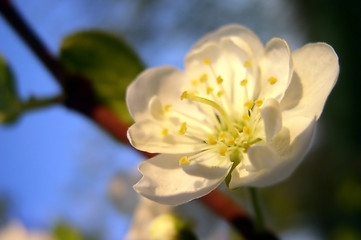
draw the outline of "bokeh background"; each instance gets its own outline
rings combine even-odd
[[[208,32],[228,23],[243,24],[256,32],[264,43],[275,36],[286,39],[293,50],[309,42],[326,42],[333,46],[339,57],[341,69],[339,80],[328,101],[318,127],[314,146],[303,163],[289,179],[280,184],[260,190],[268,225],[285,239],[333,239],[352,240],[361,239],[361,131],[360,127],[361,55],[361,5],[359,1],[345,0],[227,0],[223,1],[111,0],[15,0],[14,4],[53,54],[58,54],[63,37],[78,31],[88,29],[99,29],[113,33],[125,39],[139,55],[147,67],[163,65],[174,65],[182,69],[184,56],[195,41]],[[27,113],[11,125],[0,125],[0,227],[11,221],[21,222],[27,229],[51,232],[60,224],[71,228],[85,239],[102,239],[109,240],[122,239],[128,230],[134,206],[125,200],[133,195],[129,187],[136,179],[136,166],[143,158],[128,147],[118,143],[86,118],[59,105],[55,105]],[[16,78],[17,88],[21,98],[54,96],[60,93],[60,87],[0,14],[0,51],[11,67]],[[244,198],[245,193],[241,191],[229,192],[236,200]],[[111,197],[110,190],[115,186],[117,197],[124,199],[120,202]],[[118,180],[114,186],[114,178]]]

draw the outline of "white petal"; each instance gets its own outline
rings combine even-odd
[[[273,38],[266,44],[265,49],[265,53],[260,63],[261,71],[261,89],[260,98],[274,98],[278,100],[281,100],[290,82],[291,77],[293,70],[291,55],[289,47],[286,41],[282,39],[277,38]],[[276,82],[272,84],[269,81],[270,77],[276,79]]]
[[[313,44],[309,44],[297,50],[292,54],[295,74],[296,74],[295,79],[296,83],[290,85],[283,100],[281,102],[281,108],[285,110],[287,109],[284,116],[287,118],[293,116],[302,116],[312,118],[316,116],[317,120],[320,116],[327,98],[335,84],[337,80],[339,69],[338,58],[332,47],[324,43],[315,43]],[[299,98],[300,92],[302,96],[300,100]],[[295,106],[294,108],[289,109],[290,107]],[[300,80],[300,84],[296,81]],[[300,85],[303,87],[300,90]]]
[[[209,43],[204,45],[196,51],[190,52],[186,57],[185,64],[187,73],[192,75],[189,80],[196,79],[200,77],[201,75],[206,74],[208,75],[208,79],[207,83],[211,86],[217,86],[216,77],[221,75],[225,79],[231,78],[232,70],[228,64],[226,56],[221,48],[219,44],[213,43]],[[211,66],[204,64],[204,59],[211,60]]]
[[[190,175],[208,178],[208,179],[223,178],[227,175],[233,163],[226,157],[221,157],[218,152],[209,152],[207,153],[203,153],[199,154],[191,160],[189,165],[184,165],[182,166],[185,172]]]
[[[246,44],[250,50],[256,57],[261,56],[263,50],[263,46],[256,34],[249,29],[243,26],[235,24],[231,24],[222,27],[215,31],[206,35],[197,42],[193,47],[191,51],[197,51],[197,49],[201,47],[205,44],[209,42],[219,42],[223,38],[229,38],[233,41],[243,49],[244,49]]]
[[[265,144],[261,144],[253,146],[248,150],[248,156],[251,162],[255,169],[255,171],[259,171],[265,169],[270,169],[274,168],[277,163],[281,160],[281,157],[269,146]]]
[[[258,171],[247,171],[241,166],[233,171],[230,187],[233,188],[244,186],[263,187],[277,183],[283,180],[293,173],[293,172],[303,159],[310,147],[314,133],[314,129],[316,124],[316,120],[308,119],[299,120],[310,123],[294,140],[281,156],[276,152],[274,147],[271,145],[268,146],[264,145],[260,147],[256,146],[250,147],[251,153],[249,157],[255,159],[250,159],[249,161],[264,168]],[[266,157],[265,161],[269,160],[270,162],[266,164],[260,157]],[[285,134],[282,130],[279,134]],[[267,164],[270,164],[270,168],[267,168]],[[251,150],[253,147],[257,147],[253,150]]]
[[[134,123],[128,130],[128,138],[130,142],[133,146],[139,150],[148,152],[153,153],[188,153],[196,151],[201,149],[205,145],[201,140],[184,136],[177,133],[178,129],[167,128],[168,133],[164,136],[162,132],[165,128],[157,122],[149,119],[148,119]]]
[[[182,155],[170,155],[162,154],[143,162],[139,165],[139,169],[143,176],[141,180],[133,188],[141,195],[159,203],[170,205],[178,205],[206,195],[217,187],[224,179],[227,174],[219,178],[214,178],[208,179],[203,177],[193,176],[188,174],[180,167],[178,162]]]
[[[268,99],[264,104],[262,108],[262,116],[263,118],[266,137],[266,142],[270,142],[274,135],[280,131],[282,127],[282,117],[278,101],[274,99]]]
[[[289,136],[291,144],[293,142],[295,138],[308,128],[310,124],[314,121],[314,119],[301,116],[299,116],[295,117],[286,119],[283,120],[283,126],[289,129]]]
[[[298,105],[303,96],[303,87],[300,79],[298,75],[297,75],[294,71],[289,85],[281,101],[280,100],[280,104],[282,111],[290,110],[291,109]]]
[[[128,86],[126,97],[126,101],[128,106],[129,111],[134,120],[139,121],[149,114],[144,114],[147,110],[149,101],[153,96],[157,95],[159,99],[167,104],[171,104],[175,101],[179,101],[182,91],[182,86],[186,84],[185,78],[185,74],[179,70],[173,67],[167,66],[161,67],[148,69],[144,71]]]
[[[270,143],[269,143],[273,150],[279,154],[277,155],[283,156],[286,152],[291,142],[290,135],[290,131],[288,128],[284,127],[272,138],[272,139]],[[307,124],[306,126],[308,126]]]
[[[229,70],[232,74],[230,78],[225,78],[224,80],[226,87],[230,91],[231,99],[234,109],[242,109],[245,102],[249,99],[254,99],[254,97],[259,91],[258,65],[254,64],[250,67],[245,67],[244,65],[245,61],[256,62],[253,55],[249,55],[244,49],[242,49],[232,41],[229,39],[224,39],[221,41],[221,45],[223,53],[227,59],[227,65]],[[246,78],[248,82],[245,86],[241,86],[240,82]]]

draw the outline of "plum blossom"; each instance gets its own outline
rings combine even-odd
[[[14,222],[16,221],[9,223],[4,227],[5,228],[0,229],[0,240],[55,240],[55,238],[49,234],[44,232],[36,231],[29,232],[20,222]]]
[[[139,150],[160,154],[138,165],[143,176],[134,187],[137,192],[150,199],[164,204],[177,205],[205,195],[225,181],[230,189],[246,186],[261,187],[277,183],[288,177],[300,163],[310,147],[316,124],[323,110],[326,100],[337,80],[339,69],[338,58],[332,47],[324,43],[312,43],[292,52],[284,39],[273,38],[264,45],[252,31],[241,25],[226,25],[200,39],[186,56],[184,71],[170,66],[164,66],[148,69],[141,73],[128,88],[126,98],[129,111],[135,121],[128,131],[128,137],[132,145]]]

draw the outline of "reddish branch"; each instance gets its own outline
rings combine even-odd
[[[129,144],[127,133],[128,125],[123,122],[110,110],[106,107],[96,102],[93,90],[88,80],[81,76],[76,76],[68,72],[62,65],[57,58],[52,55],[34,32],[27,24],[14,7],[10,0],[0,0],[0,12],[8,22],[45,66],[54,77],[57,82],[62,86],[65,98],[64,105],[71,109],[80,113],[88,117],[114,137],[124,143]],[[245,239],[276,239],[271,233],[256,233],[253,222],[245,210],[243,209],[228,197],[219,191],[215,190],[206,196],[202,197],[201,201],[216,213],[231,224],[237,231],[243,235]],[[147,157],[152,157],[153,155],[145,152],[141,152]]]

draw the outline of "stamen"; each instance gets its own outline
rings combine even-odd
[[[167,128],[163,128],[163,129],[161,133],[163,137],[167,136],[168,134],[168,129]]]
[[[185,98],[189,100],[205,104],[210,106],[217,110],[228,129],[232,134],[233,135],[238,135],[238,133],[233,123],[230,119],[228,115],[224,109],[216,102],[202,97],[197,96],[187,91],[184,91],[181,96],[181,100],[185,99]]]
[[[206,90],[208,95],[212,93],[214,89],[213,88],[208,86]]]
[[[275,85],[273,84],[277,83],[278,79],[272,76],[273,77],[268,78],[268,82],[272,85]]]
[[[223,146],[219,147],[218,151],[221,156],[225,156],[227,151],[227,147]]]
[[[235,143],[235,138],[232,136],[230,136],[226,139],[225,143],[229,146],[233,146]]]
[[[245,106],[249,109],[251,109],[252,108],[254,104],[253,100],[249,100],[245,102],[244,105]]]
[[[223,78],[220,76],[219,75],[216,79],[216,80],[218,84],[222,84],[223,82]]]
[[[187,129],[187,123],[185,122],[183,122],[180,127],[179,131],[177,132],[181,135],[184,135],[186,133]]]
[[[220,132],[218,136],[218,140],[220,140],[221,141],[225,139],[226,135],[226,133],[224,132]]]
[[[250,119],[250,118],[249,114],[244,114],[242,117],[243,120],[245,121],[249,121]]]
[[[256,102],[255,103],[257,107],[259,107],[263,105],[263,100],[256,100]]]
[[[163,108],[163,112],[166,113],[170,111],[172,107],[171,105],[165,105]]]
[[[247,79],[243,79],[240,83],[241,86],[246,86],[248,82],[248,80]]]
[[[247,135],[251,135],[252,131],[251,127],[250,126],[247,126],[243,127],[243,133]]]
[[[209,135],[206,141],[207,143],[207,144],[211,145],[215,145],[217,142],[214,136],[215,135]]]
[[[179,163],[180,167],[182,165],[189,165],[190,163],[190,162],[187,156],[184,156],[179,159]]]
[[[217,92],[217,96],[220,97],[223,95],[224,95],[224,91],[222,90],[221,90]]]
[[[200,78],[199,80],[202,84],[203,83],[207,82],[208,78],[208,75],[207,74],[203,74]]]
[[[203,62],[205,65],[210,65],[211,64],[211,60],[207,58],[208,59],[204,59]]]
[[[246,68],[253,66],[252,65],[251,61],[248,60],[244,62],[243,66]]]
[[[193,86],[197,86],[198,84],[198,83],[197,79],[193,79],[191,82]]]

